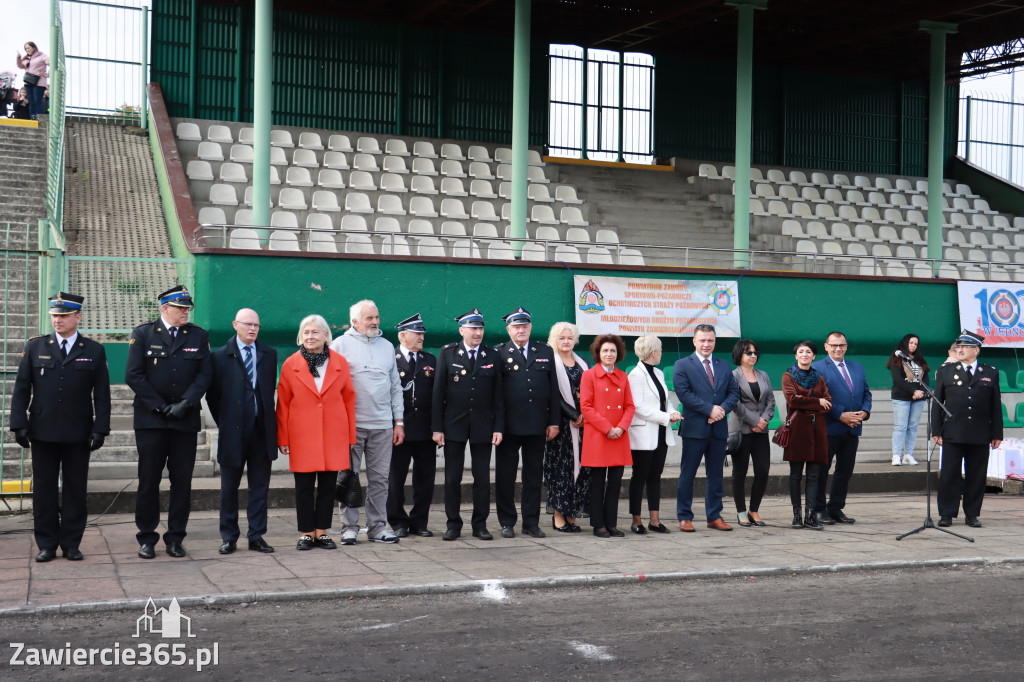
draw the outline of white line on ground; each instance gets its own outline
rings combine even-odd
[[[416,617],[392,623],[385,623],[358,628],[359,631],[366,631],[384,629],[390,628],[398,625],[429,617],[426,615]]]
[[[585,658],[592,660],[605,661],[609,661],[616,660],[614,656],[608,652],[608,648],[604,646],[595,645],[577,641],[567,642],[571,647]]]

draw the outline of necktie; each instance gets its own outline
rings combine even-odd
[[[964,370],[968,376],[969,379],[973,376],[972,369],[970,365],[964,365]]]
[[[469,371],[472,372],[475,367],[476,350],[469,350],[469,355],[470,359],[469,364]]]
[[[714,380],[714,376],[711,368],[711,364],[709,359],[705,359],[704,362],[705,369],[710,383],[713,389],[715,384]]]
[[[851,393],[853,392],[853,384],[850,376],[847,371],[845,367],[845,363],[841,362],[838,366],[839,366],[843,377]]]
[[[252,348],[251,346],[244,346],[245,355],[244,360],[244,365],[249,378],[250,384],[255,384],[255,368],[253,359]]]
[[[67,339],[62,339],[61,344],[62,358],[66,358],[68,353],[67,348]]]
[[[416,357],[414,353],[410,353],[408,357],[409,372],[410,376],[414,376],[416,369]]]
[[[527,356],[527,350],[526,346],[523,346],[519,348],[524,358],[525,360]]]
[[[178,328],[176,327],[171,327],[170,326],[169,331],[173,339],[177,338],[176,337],[177,332]]]

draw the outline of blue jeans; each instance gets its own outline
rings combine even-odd
[[[29,102],[30,110],[30,114],[34,120],[38,115],[44,113],[43,104],[44,95],[45,91],[45,87],[30,85],[25,84],[27,98]]]
[[[912,455],[915,446],[918,428],[925,404],[924,400],[911,401],[893,400],[894,428],[892,439],[892,456]]]

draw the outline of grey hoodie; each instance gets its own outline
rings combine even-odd
[[[356,394],[356,416],[357,428],[372,429],[393,429],[393,421],[403,418],[404,410],[403,395],[395,358],[394,346],[384,337],[378,328],[376,336],[368,337],[352,327],[331,343],[331,349],[339,353],[348,361]]]

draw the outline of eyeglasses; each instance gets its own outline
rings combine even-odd
[[[830,344],[826,343],[825,345],[838,349],[846,349],[848,346],[848,344]]]
[[[235,323],[254,329],[259,329],[262,325],[259,323],[244,322],[236,320]]]
[[[744,351],[744,355],[751,356],[759,356],[760,352],[755,350],[753,351]]]

